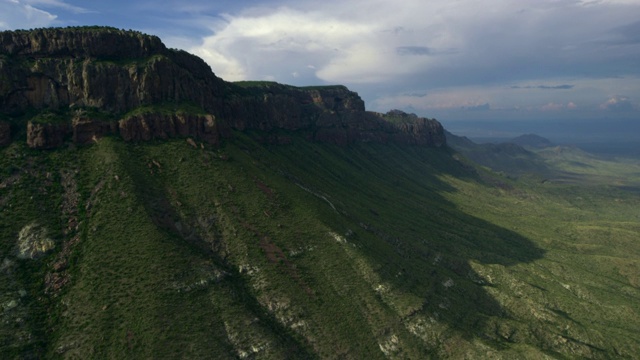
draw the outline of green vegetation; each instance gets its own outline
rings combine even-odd
[[[300,87],[301,89],[310,90],[338,90],[349,91],[349,90],[346,86],[342,85],[318,85],[314,86],[306,86]]]
[[[342,85],[332,85],[312,86],[308,86],[298,87],[290,85],[283,84],[271,81],[238,81],[232,83],[242,88],[259,88],[263,89],[267,88],[273,88],[295,90],[341,90],[348,91],[348,88]]]
[[[383,118],[387,121],[398,124],[407,123],[414,121],[418,118],[416,114],[408,114],[398,110],[392,110],[383,115]]]
[[[625,168],[599,159],[588,162],[593,168],[571,167],[559,160],[553,165],[581,175],[582,183],[555,182],[523,177],[516,181],[474,166],[453,150],[364,143],[347,148],[309,142],[290,133],[291,145],[269,146],[254,141],[251,134],[236,133],[234,139],[216,148],[194,148],[184,140],[131,144],[105,137],[92,146],[36,152],[17,142],[0,150],[0,354],[6,359],[32,357],[57,358],[355,358],[634,358],[640,351],[640,255],[638,210],[640,195],[599,181]],[[35,221],[55,243],[54,249],[35,259],[17,258],[19,233]],[[165,111],[177,111],[172,104]]]
[[[637,187],[640,183],[640,161],[636,159],[627,159],[621,158],[614,161],[604,159],[600,157],[592,155],[574,147],[570,147],[556,146],[535,151],[542,158],[552,167],[559,170],[561,172],[559,177],[554,179],[557,182],[568,182],[586,184],[596,184],[623,187]]]
[[[50,110],[46,109],[48,110],[41,111],[31,118],[30,117],[30,121],[41,124],[54,123],[69,123],[71,118],[71,113],[68,109],[54,110]]]
[[[203,115],[207,113],[199,106],[195,104],[187,102],[166,102],[164,103],[141,106],[134,109],[121,116],[121,118],[125,118],[138,115],[147,114],[160,114],[164,115],[181,114]]]
[[[272,81],[236,81],[238,82],[233,82],[233,84],[244,88],[259,87],[279,86],[283,87],[287,85],[285,85]]]

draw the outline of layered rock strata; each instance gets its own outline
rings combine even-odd
[[[203,60],[185,52],[166,48],[157,37],[110,28],[84,27],[74,28],[0,32],[0,114],[16,119],[24,119],[29,113],[41,111],[64,113],[83,113],[75,110],[93,109],[119,119],[111,121],[96,120],[86,116],[69,116],[69,123],[55,124],[24,120],[29,146],[42,149],[55,148],[67,140],[84,145],[102,136],[119,134],[125,141],[142,141],[187,136],[215,144],[236,130],[243,131],[253,130],[269,133],[280,130],[300,132],[311,140],[346,145],[361,141],[392,142],[426,146],[440,146],[446,143],[442,127],[436,120],[407,116],[396,122],[399,113],[393,113],[394,122],[385,114],[366,112],[363,100],[355,93],[342,86],[300,88],[267,82],[228,83],[217,77]],[[0,145],[10,142],[12,128],[0,123]],[[159,110],[168,103],[178,107],[185,105],[197,111],[170,112]],[[142,107],[149,111],[132,111]]]

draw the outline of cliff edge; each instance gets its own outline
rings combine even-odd
[[[445,145],[444,130],[436,120],[407,115],[400,121],[389,121],[399,115],[367,112],[362,98],[344,86],[296,87],[270,82],[250,82],[230,83],[218,78],[203,60],[186,52],[167,48],[158,38],[137,32],[101,27],[79,27],[0,32],[0,146],[7,145],[13,140],[25,137],[30,147],[43,149],[55,148],[67,141],[84,144],[105,135],[119,135],[128,142],[180,136],[190,136],[214,144],[238,131],[257,130],[267,135],[278,130],[299,132],[311,140],[346,145],[359,141],[394,142],[435,147]],[[265,136],[268,141],[283,142],[279,137]]]

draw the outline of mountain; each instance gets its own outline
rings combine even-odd
[[[557,170],[551,168],[542,157],[535,153],[514,142],[477,144],[467,138],[453,134],[445,130],[445,136],[449,145],[469,159],[476,163],[487,167],[497,172],[502,172],[512,177],[529,176],[534,175],[538,177],[551,177],[557,175]]]
[[[231,130],[255,130],[268,131],[282,129],[297,131],[314,140],[345,145],[358,141],[394,142],[441,146],[445,141],[441,124],[434,120],[414,118],[410,121],[390,122],[385,120],[384,115],[365,111],[362,98],[342,86],[299,88],[267,82],[228,83],[218,78],[202,60],[182,51],[167,49],[157,37],[108,28],[69,28],[65,29],[43,29],[32,31],[3,32],[0,36],[0,76],[3,85],[0,89],[0,110],[16,119],[29,119],[26,125],[27,142],[31,148],[54,148],[60,146],[66,137],[71,136],[74,143],[83,144],[105,135],[118,134],[128,142],[189,135],[213,145],[231,134]],[[7,121],[0,127],[2,143],[8,143]],[[11,131],[25,131],[24,123],[14,120]]]
[[[71,358],[361,359],[488,358],[635,358],[640,351],[637,329],[640,325],[640,272],[637,217],[640,195],[604,184],[582,186],[504,177],[478,165],[447,145],[440,123],[395,110],[382,114],[367,112],[358,95],[341,86],[301,88],[266,82],[229,83],[217,78],[201,60],[183,52],[167,49],[156,37],[108,28],[69,28],[0,33],[0,140],[0,353],[3,359]],[[630,180],[637,181],[636,165],[625,164]],[[611,164],[588,163],[601,172]]]
[[[553,146],[552,142],[545,138],[538,135],[532,134],[525,134],[510,140],[509,142],[515,144],[525,147],[538,148],[544,148]]]

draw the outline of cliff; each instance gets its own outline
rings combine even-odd
[[[0,32],[0,78],[3,84],[0,88],[0,108],[3,113],[19,114],[31,109],[98,108],[108,112],[123,113],[138,107],[169,101],[189,101],[203,107],[215,106],[215,99],[223,97],[228,85],[214,75],[203,60],[180,51],[167,49],[157,37],[107,28],[82,28],[78,29],[41,29],[32,31]]]
[[[110,28],[84,27],[0,32],[0,114],[11,120],[0,128],[0,145],[10,142],[12,126],[26,129],[27,144],[35,148],[56,148],[70,137],[72,141],[83,144],[101,136],[118,134],[128,141],[138,141],[179,136],[190,136],[215,144],[222,138],[231,136],[233,130],[245,131],[254,130],[268,133],[279,130],[299,132],[311,140],[347,145],[357,141],[396,142],[426,146],[440,146],[446,143],[442,128],[438,121],[408,116],[402,123],[389,122],[385,115],[366,111],[364,102],[357,94],[342,86],[312,87],[301,88],[269,82],[228,83],[217,77],[203,60],[185,52],[166,48],[157,37]],[[34,114],[54,112],[59,124],[41,124]],[[95,119],[84,115],[87,109],[99,115]]]

